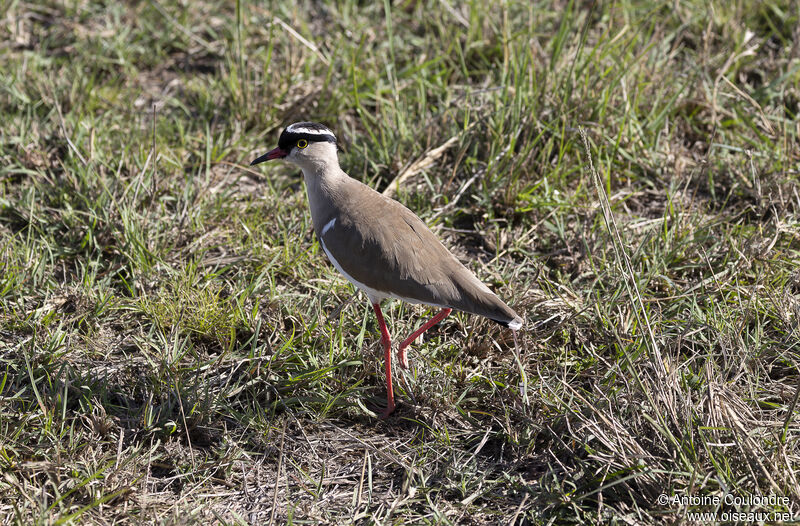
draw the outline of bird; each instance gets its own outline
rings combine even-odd
[[[327,126],[316,122],[295,122],[281,132],[277,147],[251,161],[251,167],[266,161],[282,159],[299,167],[303,174],[314,230],[321,247],[334,267],[358,289],[364,292],[372,306],[379,326],[385,359],[387,406],[381,414],[382,419],[387,418],[396,408],[392,380],[392,341],[380,307],[382,300],[393,299],[436,307],[439,312],[398,344],[397,359],[401,368],[408,369],[407,348],[420,335],[446,318],[454,309],[488,318],[514,331],[520,330],[523,319],[496,295],[451,253],[418,216],[401,203],[382,194],[344,172],[340,166],[336,136]]]

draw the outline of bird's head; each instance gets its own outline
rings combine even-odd
[[[299,122],[290,125],[281,133],[277,147],[252,161],[251,166],[273,159],[283,159],[293,163],[304,169],[334,163],[338,166],[336,138],[332,131],[322,124],[311,122]]]

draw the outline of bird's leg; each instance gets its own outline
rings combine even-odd
[[[397,354],[400,366],[404,369],[408,369],[409,365],[406,352],[406,348],[418,337],[427,330],[441,321],[452,312],[452,308],[444,308],[436,315],[421,327],[400,343]]]
[[[381,415],[381,419],[385,419],[394,411],[395,407],[392,382],[391,369],[391,339],[382,314],[380,307],[378,303],[372,303],[379,325],[381,333],[381,344],[383,345],[385,356],[386,379],[387,389],[387,407]]]

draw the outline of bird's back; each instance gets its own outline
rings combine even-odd
[[[447,307],[487,317],[514,330],[521,327],[522,319],[493,293],[447,250],[421,219],[400,203],[386,197],[351,177],[344,177],[328,188],[330,206],[324,217],[314,219],[316,232],[325,250],[347,277],[359,286],[364,286],[385,296],[442,307]]]

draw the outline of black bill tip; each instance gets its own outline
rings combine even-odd
[[[288,152],[285,151],[278,147],[272,150],[257,158],[250,163],[250,167],[266,161],[283,158],[287,156]]]

